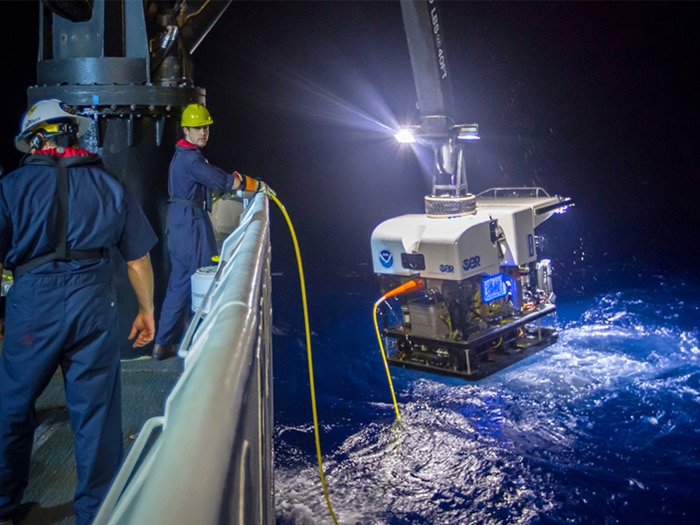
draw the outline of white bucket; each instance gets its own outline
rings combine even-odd
[[[213,265],[200,268],[191,276],[191,308],[193,312],[197,312],[213,281],[218,267],[217,265]]]

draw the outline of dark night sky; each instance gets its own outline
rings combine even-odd
[[[696,242],[700,218],[697,204],[700,152],[697,64],[698,18],[692,2],[464,2],[442,2],[448,60],[456,102],[455,121],[478,121],[482,140],[470,150],[468,180],[473,193],[494,186],[542,185],[547,191],[573,197],[577,207],[545,224],[568,254],[583,247],[592,264],[612,254],[621,259],[659,257],[678,265],[700,252]],[[396,146],[375,122],[408,121],[416,107],[414,85],[398,1],[311,2],[234,2],[194,54],[196,84],[207,89],[207,101],[216,121],[205,153],[213,163],[261,177],[275,189],[293,219],[307,263],[369,260],[369,236],[374,225],[393,215],[422,212],[422,197],[430,189],[412,153]],[[34,2],[0,2],[0,39],[8,109],[3,115],[0,158],[6,169],[15,166],[19,157],[10,144],[26,101],[26,88],[35,81],[37,8]],[[273,253],[286,235],[281,215],[273,211]],[[9,33],[20,26],[28,29],[18,39]]]

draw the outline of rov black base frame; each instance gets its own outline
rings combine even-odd
[[[413,335],[401,325],[388,328],[384,331],[388,352],[387,359],[390,365],[476,381],[485,378],[517,362],[538,352],[557,341],[558,333],[554,328],[541,325],[540,318],[554,312],[555,306],[550,304],[533,312],[509,319],[482,331],[466,340],[439,339]]]

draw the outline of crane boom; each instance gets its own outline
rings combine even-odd
[[[424,0],[420,1],[402,0],[401,7],[417,95],[419,109],[422,116],[448,116],[453,110],[453,99],[445,48],[444,32],[441,23],[441,19],[436,0]],[[449,129],[445,129],[443,134],[447,135]]]
[[[478,139],[478,126],[474,124],[455,124],[453,118],[454,104],[446,53],[444,31],[437,0],[401,0],[400,4],[404,23],[416,91],[420,123],[410,131],[410,135],[415,141],[432,149],[434,158],[432,178],[433,186],[431,198],[426,198],[426,209],[428,213],[441,213],[469,212],[473,210],[474,198],[468,193],[463,149],[467,141]]]

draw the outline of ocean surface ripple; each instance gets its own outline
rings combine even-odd
[[[312,341],[324,472],[333,509],[341,524],[551,524],[700,523],[695,494],[700,484],[700,357],[697,315],[700,308],[700,286],[686,278],[657,275],[642,287],[635,285],[588,296],[574,294],[560,299],[553,323],[561,330],[557,343],[507,369],[476,383],[397,368],[391,369],[402,419],[397,423],[371,320],[372,289],[358,290],[355,281],[336,279],[330,293],[317,298],[325,304]],[[324,498],[315,453],[303,332],[286,328],[275,332],[275,483],[277,524],[332,524]]]

